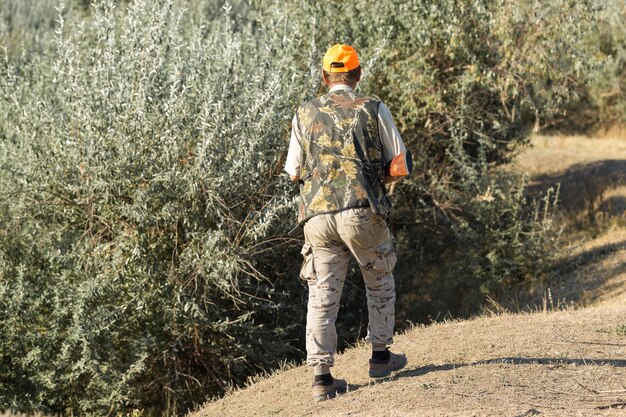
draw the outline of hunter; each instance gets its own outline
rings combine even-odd
[[[369,376],[373,378],[385,377],[407,365],[407,356],[390,352],[388,347],[393,341],[395,317],[394,305],[396,297],[393,270],[396,260],[388,224],[391,204],[384,185],[411,174],[412,162],[387,107],[380,101],[354,92],[361,77],[361,65],[354,47],[337,44],[328,49],[323,59],[322,78],[330,92],[300,106],[294,116],[285,170],[293,181],[298,181],[300,188],[299,224],[303,226],[305,241],[301,252],[304,258],[300,275],[308,284],[309,293],[307,311],[306,336],[307,364],[314,368],[313,400],[321,401],[347,391],[347,381],[333,378],[330,371],[337,348],[336,321],[343,287],[351,253],[358,263],[365,283],[369,318],[366,340],[371,343],[372,355],[369,364]]]

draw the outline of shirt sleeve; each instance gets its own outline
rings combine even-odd
[[[378,119],[379,135],[382,145],[384,162],[387,163],[399,154],[406,153],[406,149],[398,130],[393,120],[389,109],[381,102],[378,109]]]
[[[292,127],[288,151],[284,169],[290,176],[300,176],[301,150],[301,143],[300,145],[301,138],[296,116],[294,115],[292,122]]]

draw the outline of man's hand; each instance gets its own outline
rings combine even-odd
[[[290,175],[290,177],[291,181],[295,182],[299,180],[300,178],[300,176],[296,176]]]
[[[387,195],[393,195],[396,187],[399,182],[400,178],[401,179],[405,177],[385,177],[384,180],[384,187],[385,185]]]

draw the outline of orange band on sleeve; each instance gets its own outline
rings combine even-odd
[[[386,171],[387,176],[392,176],[397,177],[408,176],[409,174],[406,164],[405,155],[403,152],[392,159],[388,166],[387,173]]]

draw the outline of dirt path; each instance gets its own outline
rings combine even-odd
[[[406,352],[409,358],[408,368],[382,383],[372,383],[367,376],[368,350],[363,345],[347,351],[338,357],[334,373],[349,380],[350,392],[334,400],[316,404],[310,397],[311,370],[303,366],[284,371],[206,406],[194,416],[248,416],[265,415],[288,416],[349,415],[394,416],[559,416],[626,415],[626,298],[622,296],[596,306],[578,310],[490,317],[434,325],[414,329],[398,337],[393,350]]]

